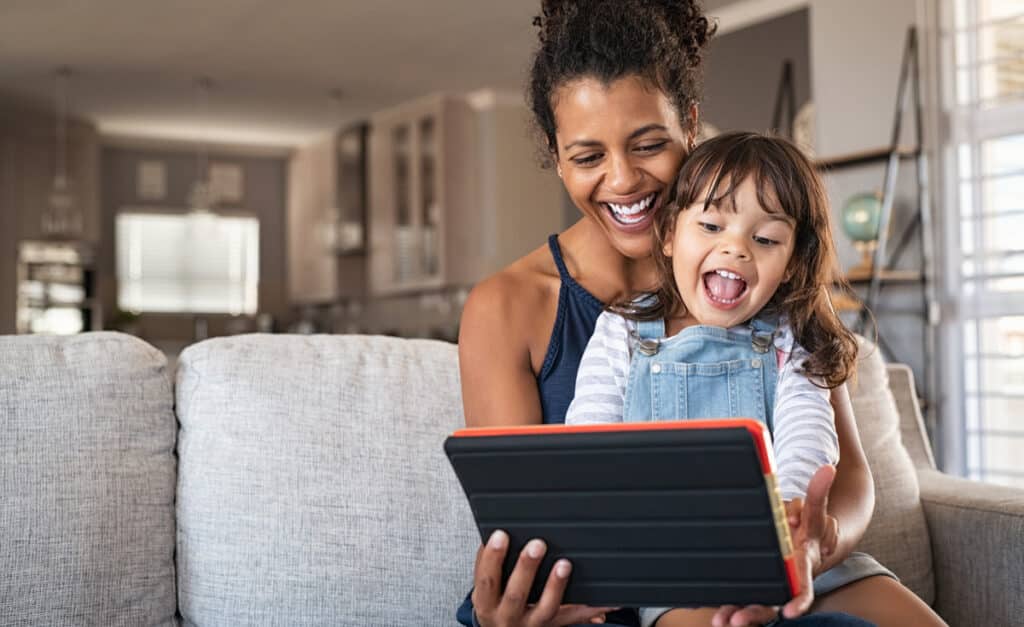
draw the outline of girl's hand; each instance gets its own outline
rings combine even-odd
[[[834,551],[838,537],[838,526],[834,518],[827,515],[827,507],[828,493],[837,472],[833,466],[827,465],[821,467],[812,478],[808,486],[805,502],[800,506],[799,519],[793,538],[794,546],[794,557],[798,578],[801,584],[801,592],[783,607],[782,613],[785,618],[796,618],[807,611],[814,599],[813,588],[813,577],[821,570],[823,546],[828,545],[830,551]]]
[[[472,599],[477,620],[484,627],[557,627],[577,623],[604,623],[604,614],[616,608],[595,608],[579,605],[562,605],[561,600],[571,572],[571,564],[566,560],[556,561],[537,604],[527,604],[529,592],[546,548],[542,540],[531,540],[521,552],[504,591],[501,590],[502,567],[508,547],[508,535],[500,530],[494,532],[477,553]]]
[[[813,601],[813,579],[822,565],[822,557],[827,545],[829,552],[834,551],[838,540],[838,526],[835,518],[827,515],[827,497],[836,473],[835,467],[826,465],[819,469],[812,478],[808,486],[806,501],[797,499],[786,503],[787,518],[791,528],[794,547],[794,559],[801,591],[781,609],[784,618],[795,618],[805,613]],[[755,605],[742,607],[731,606],[721,606],[712,618],[712,627],[742,627],[765,624],[777,618],[780,608]]]

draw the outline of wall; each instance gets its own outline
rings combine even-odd
[[[817,115],[817,154],[828,157],[886,146],[890,143],[901,59],[907,28],[917,22],[916,3],[909,0],[864,0],[857,2],[842,0],[815,0],[810,7],[812,78]],[[924,323],[921,291],[917,286],[902,287],[890,284],[884,288],[876,311],[879,331],[892,349],[891,358],[911,364],[919,384],[925,382]],[[826,182],[837,213],[843,202],[857,192],[881,190],[885,163],[875,165],[841,170],[827,174]],[[913,162],[903,161],[894,204],[892,238],[899,234],[911,219],[915,204]],[[919,231],[904,252],[899,268],[920,270],[920,235]],[[854,265],[859,256],[837,227],[837,243],[844,266]],[[903,141],[910,141],[914,117],[905,113]]]
[[[0,94],[0,334],[13,334],[16,330],[17,246],[20,240],[41,238],[41,212],[46,207],[55,171],[55,131],[53,114],[45,109]],[[99,196],[99,141],[95,126],[86,122],[71,119],[68,129],[67,169],[74,186],[72,190],[83,217],[84,239],[96,243],[100,237]]]
[[[187,210],[187,196],[197,173],[197,159],[195,147],[179,144],[137,145],[129,141],[109,140],[103,148],[102,242],[99,278],[105,309],[113,312],[116,305],[116,264],[114,238],[116,213],[121,209],[149,207],[182,212]],[[228,210],[254,214],[260,221],[260,276],[258,292],[259,312],[272,314],[278,320],[286,320],[290,313],[287,292],[285,237],[286,158],[281,151],[264,153],[246,148],[214,147],[210,152],[210,162],[236,164],[242,167],[244,177],[243,202],[237,206],[224,206]],[[194,316],[187,314],[144,314],[139,321],[139,334],[146,339],[157,342],[192,339],[194,331]],[[159,161],[165,164],[167,173],[167,194],[164,200],[157,202],[138,199],[136,188],[137,167],[141,161]],[[231,324],[230,317],[221,315],[208,316],[210,335],[223,334]]]
[[[766,131],[770,128],[784,62],[788,59],[793,62],[794,111],[811,98],[812,88],[810,61],[809,12],[803,9],[714,38],[707,48],[705,64],[704,100],[701,108],[703,119],[721,130],[745,130]]]

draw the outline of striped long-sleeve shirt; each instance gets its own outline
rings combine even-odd
[[[836,463],[840,457],[829,390],[818,386],[801,372],[802,363],[808,356],[806,351],[795,343],[788,326],[783,326],[775,341],[775,347],[781,356],[774,412],[773,447],[779,484],[783,499],[803,498],[812,475],[822,465]],[[566,424],[614,423],[623,421],[626,386],[632,354],[630,332],[636,330],[636,323],[606,310],[598,319],[594,332],[584,352],[577,375],[575,395],[566,415]]]

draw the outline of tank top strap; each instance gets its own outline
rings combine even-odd
[[[548,238],[548,245],[559,274],[562,285],[569,289],[571,299],[578,301],[581,306],[588,310],[596,310],[598,314],[606,305],[588,291],[571,276],[565,264],[558,240],[558,234],[551,234]]]
[[[548,236],[548,245],[554,261],[558,270],[561,280],[565,283],[570,282],[574,282],[568,271],[563,259],[558,241],[558,234],[556,233]]]

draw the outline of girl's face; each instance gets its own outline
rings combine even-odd
[[[642,78],[634,76],[619,79],[607,86],[597,79],[585,78],[574,80],[556,90],[553,101],[556,130],[558,172],[572,200],[581,211],[600,225],[612,245],[627,258],[640,259],[651,255],[651,228],[656,210],[664,203],[685,155],[688,138],[680,124],[678,113],[664,93]]]
[[[753,177],[747,177],[736,189],[733,195],[709,206],[705,212],[702,200],[680,211],[673,229],[665,238],[664,253],[670,257],[677,287],[687,310],[683,325],[702,324],[728,328],[750,320],[767,304],[787,275],[795,244],[795,227],[793,219],[781,211],[769,212],[759,204]],[[727,190],[728,180],[722,179],[721,188]]]

